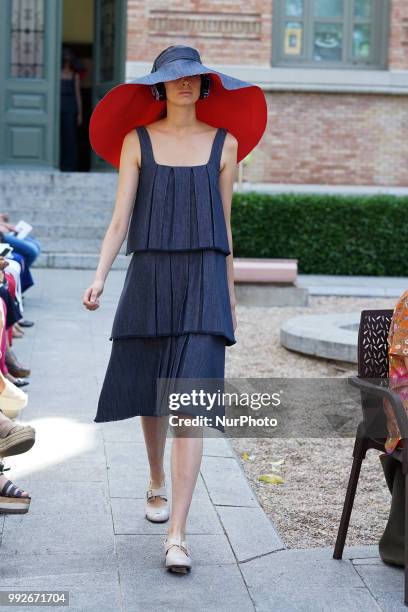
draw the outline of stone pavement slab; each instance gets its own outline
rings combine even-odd
[[[253,600],[256,610],[272,610],[279,612],[294,610],[304,611],[309,610],[354,610],[363,611],[380,610],[374,598],[350,560],[336,560],[332,558],[332,551],[315,555],[313,550],[293,550],[287,551],[280,551],[239,564]]]
[[[96,573],[92,571],[65,574],[15,578],[12,583],[4,583],[0,577],[0,590],[11,590],[16,589],[38,591],[63,590],[69,592],[70,606],[52,606],[52,610],[83,612],[113,612],[122,608],[122,596],[120,585],[119,575],[117,570]],[[6,607],[11,610],[40,610],[38,606]]]
[[[67,589],[71,597],[70,611],[119,612],[176,610],[180,612],[196,610],[214,612],[349,610],[402,610],[403,571],[382,564],[375,546],[346,547],[342,561],[333,560],[331,547],[308,550],[286,549],[278,532],[265,515],[247,481],[241,466],[228,440],[220,437],[205,438],[203,462],[192,504],[187,536],[194,562],[192,572],[186,576],[170,575],[164,568],[163,543],[166,525],[147,523],[142,514],[148,474],[146,454],[138,417],[111,423],[94,423],[97,399],[111,347],[109,340],[110,327],[125,271],[111,271],[100,311],[86,313],[81,304],[83,291],[91,280],[90,271],[39,269],[35,270],[36,285],[27,292],[25,317],[35,320],[34,328],[28,328],[23,339],[15,341],[15,350],[21,361],[33,369],[28,388],[29,402],[18,421],[32,423],[37,431],[37,443],[28,453],[6,459],[10,477],[32,494],[31,510],[25,515],[0,517],[0,587],[15,589]],[[170,439],[165,452],[166,471],[170,475]]]
[[[268,518],[260,507],[251,507],[217,506],[217,511],[224,528],[233,547],[237,560],[241,562],[279,550],[286,548],[279,535]]]
[[[335,275],[323,275],[301,274],[298,277],[297,285],[308,290],[310,295],[333,296],[376,297],[384,297],[397,298],[405,291],[408,286],[408,278],[404,277],[353,276]]]

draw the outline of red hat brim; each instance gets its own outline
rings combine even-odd
[[[89,136],[91,145],[96,154],[114,167],[118,169],[124,136],[139,125],[147,125],[161,118],[167,102],[153,99],[150,86],[132,83],[125,83],[112,88],[97,104],[91,116],[89,127]],[[237,158],[238,163],[253,150],[260,140],[266,128],[267,120],[267,103],[262,89],[254,85],[231,90],[224,87],[218,74],[212,73],[210,94],[207,98],[196,100],[196,115],[199,120],[215,127],[223,127],[237,138],[239,144]]]

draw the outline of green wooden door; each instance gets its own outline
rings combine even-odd
[[[0,166],[41,168],[58,167],[59,87],[60,67],[61,13],[61,0],[0,0]]]
[[[127,4],[126,0],[95,0],[95,8],[94,15],[95,25],[94,58],[93,109],[101,98],[114,86],[124,81],[125,77],[126,45],[126,16]],[[112,171],[112,167],[103,160],[92,151],[91,165],[93,170]]]

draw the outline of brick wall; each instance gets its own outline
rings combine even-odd
[[[408,4],[407,0],[390,0],[391,7],[390,14],[389,54],[389,69],[408,70]]]
[[[198,48],[204,62],[213,63],[255,63],[270,64],[272,15],[271,17],[271,0],[238,2],[234,0],[195,1],[177,0],[170,3],[128,0],[128,16],[127,59],[131,61],[152,61],[161,50],[172,44],[187,44]]]
[[[268,105],[268,127],[256,151],[253,162],[245,171],[247,178],[255,182],[368,185],[407,186],[408,142],[406,138],[407,100],[405,96],[374,95],[370,94],[336,94],[275,92],[267,95]]]
[[[273,92],[266,94],[269,112],[267,130],[255,151],[251,164],[244,169],[244,177],[253,182],[407,186],[406,169],[408,162],[408,140],[403,136],[406,132],[407,96],[376,94]],[[204,63],[271,64],[272,2],[250,0],[239,3],[232,1],[175,1],[170,4],[142,2],[138,0],[128,0],[128,46],[127,59],[131,61],[152,60],[166,46],[183,43],[198,47]],[[399,70],[408,70],[408,0],[390,0],[389,68]]]
[[[166,46],[182,42],[197,46],[205,62],[221,62],[270,64],[271,57],[273,0],[263,1],[248,0],[247,2],[221,1],[178,0],[168,3],[128,0],[128,36],[127,59],[131,61],[151,60]],[[389,52],[389,69],[408,69],[408,0],[389,0],[390,8]]]

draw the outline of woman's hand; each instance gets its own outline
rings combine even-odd
[[[0,270],[4,270],[8,265],[9,267],[9,262],[4,256],[0,256]]]
[[[98,299],[103,292],[104,286],[104,282],[100,280],[95,280],[86,290],[84,294],[83,301],[83,305],[89,310],[96,310],[100,304]]]
[[[3,233],[7,233],[15,230],[15,226],[11,224],[5,222],[1,222],[3,223],[0,223],[0,229]]]

